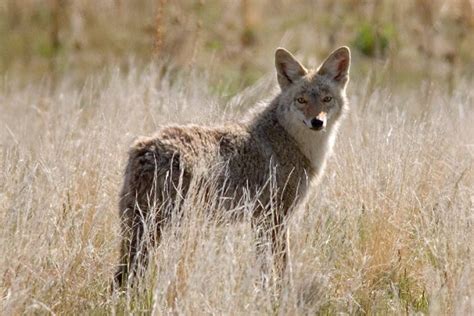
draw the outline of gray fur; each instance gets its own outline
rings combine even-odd
[[[162,225],[170,216],[162,207],[164,203],[173,203],[178,195],[186,198],[194,180],[210,178],[217,182],[220,196],[230,201],[228,208],[234,206],[245,194],[259,201],[252,215],[257,228],[270,233],[274,253],[278,255],[281,270],[285,267],[286,253],[284,222],[291,210],[303,200],[310,186],[320,178],[332,149],[341,117],[347,106],[345,90],[348,79],[350,56],[348,48],[342,47],[331,54],[318,71],[308,71],[288,52],[281,48],[276,51],[275,61],[281,92],[266,108],[247,123],[231,123],[216,127],[191,126],[170,126],[161,128],[154,136],[140,138],[131,147],[120,198],[120,214],[123,237],[120,266],[115,279],[117,285],[121,285],[129,276],[137,273],[139,264],[146,268],[148,244],[144,244],[146,227],[152,220],[154,229],[148,239],[153,246],[158,243]],[[324,130],[314,130],[308,126],[313,118],[324,118]],[[238,218],[244,214],[233,214]]]

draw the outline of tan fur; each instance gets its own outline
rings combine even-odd
[[[349,50],[344,47],[335,51],[317,71],[308,71],[286,50],[278,48],[275,60],[281,92],[265,109],[247,123],[231,123],[216,127],[190,126],[175,126],[163,127],[155,136],[138,139],[131,148],[120,199],[120,212],[123,234],[121,265],[116,275],[116,284],[121,285],[131,271],[135,275],[140,265],[146,268],[148,244],[144,244],[146,224],[154,224],[150,243],[155,246],[159,241],[161,226],[170,216],[162,207],[165,202],[173,204],[177,197],[187,195],[193,180],[211,178],[216,181],[220,196],[229,201],[228,208],[236,204],[245,194],[259,201],[252,215],[258,226],[262,226],[270,232],[274,252],[280,254],[281,260],[285,260],[284,222],[291,209],[303,199],[310,184],[322,174],[327,157],[331,153],[340,119],[346,107],[345,87],[347,83],[350,58]],[[324,130],[314,130],[310,123],[316,118],[324,121]]]

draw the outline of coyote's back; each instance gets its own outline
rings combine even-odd
[[[162,128],[155,136],[138,139],[131,148],[120,198],[120,213],[123,237],[121,253],[121,263],[115,279],[117,285],[146,268],[148,259],[148,248],[159,243],[162,225],[169,219],[171,210],[176,210],[175,203],[189,194],[189,190],[206,190],[205,185],[212,181],[215,192],[211,197],[222,199],[225,209],[234,209],[244,197],[258,201],[251,216],[259,231],[267,233],[280,263],[280,270],[284,269],[286,254],[284,223],[289,211],[303,199],[311,182],[319,178],[324,168],[327,156],[331,153],[340,119],[346,107],[345,88],[348,81],[350,55],[347,47],[342,47],[331,54],[317,71],[308,71],[285,49],[277,49],[275,61],[281,92],[267,107],[247,123],[232,123],[212,128],[200,126],[171,126]],[[244,214],[235,214],[231,217],[239,217]]]

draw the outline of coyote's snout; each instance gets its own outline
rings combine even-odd
[[[131,147],[120,198],[120,214],[123,235],[120,266],[115,276],[115,285],[119,286],[146,268],[149,247],[159,244],[162,227],[172,215],[163,204],[173,204],[176,199],[188,196],[193,188],[192,183],[204,178],[211,179],[220,193],[225,199],[229,208],[234,207],[244,196],[258,200],[252,213],[252,222],[259,233],[264,232],[271,241],[273,253],[281,272],[286,264],[286,237],[285,220],[294,206],[301,202],[311,184],[317,182],[323,172],[327,158],[332,150],[341,117],[347,106],[345,90],[349,79],[350,53],[348,47],[341,47],[332,53],[317,70],[308,70],[283,48],[276,49],[275,60],[278,81],[281,91],[266,107],[248,122],[234,122],[212,128],[192,125],[163,127],[154,136],[141,138]]]
[[[308,120],[305,120],[305,124],[312,129],[316,130],[320,130],[325,128],[327,123],[326,117],[326,113],[324,112],[320,112],[316,117],[312,118],[310,122],[308,124]]]

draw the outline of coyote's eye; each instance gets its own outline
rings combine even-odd
[[[332,97],[331,96],[328,96],[324,97],[322,101],[326,103],[331,101],[332,99]]]
[[[298,99],[297,97],[297,102],[302,104],[306,103],[306,101],[303,97],[299,97]]]
[[[331,96],[327,96],[323,98],[323,102],[325,102],[326,103],[331,101],[332,99],[332,97]]]

